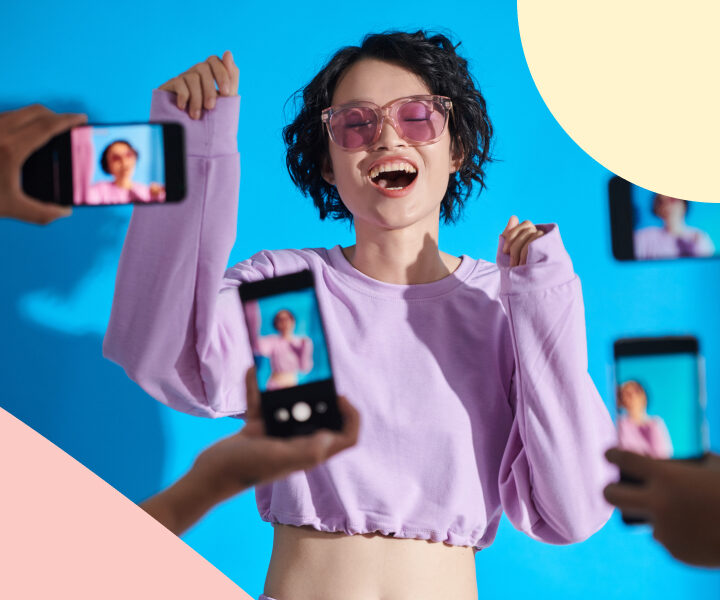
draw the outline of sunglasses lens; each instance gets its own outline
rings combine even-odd
[[[442,134],[445,124],[446,115],[445,108],[440,102],[428,100],[417,100],[404,103],[398,110],[397,117],[398,123],[407,139],[417,142],[425,142],[436,139]]]
[[[377,126],[377,117],[373,110],[365,107],[348,107],[340,110],[332,115],[329,123],[335,142],[342,147],[348,149],[353,149],[365,146],[371,143],[375,135]]]

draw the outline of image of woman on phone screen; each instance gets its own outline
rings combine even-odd
[[[341,48],[302,90],[302,106],[284,132],[290,176],[301,191],[312,198],[320,217],[352,221],[356,243],[346,247],[264,250],[226,270],[236,232],[263,224],[242,221],[237,228],[239,185],[237,68],[230,53],[211,57],[165,83],[153,93],[152,120],[180,120],[185,126],[188,148],[188,196],[169,221],[162,211],[134,211],[121,259],[112,314],[105,339],[105,353],[152,395],[175,409],[208,417],[243,415],[243,376],[254,361],[237,290],[242,283],[312,269],[337,388],[361,413],[359,443],[316,468],[255,489],[260,517],[274,525],[273,549],[263,598],[279,600],[357,599],[474,600],[478,597],[474,553],[493,543],[503,511],[515,527],[535,539],[556,545],[583,541],[603,526],[612,512],[602,497],[603,486],[615,476],[602,455],[614,442],[614,425],[589,375],[581,286],[555,224],[536,225],[512,215],[498,238],[497,264],[439,250],[439,224],[456,221],[475,186],[483,189],[492,131],[484,97],[449,38],[420,31],[367,35],[360,45]]]
[[[687,225],[686,220],[690,205],[688,201],[659,194],[654,194],[652,202],[651,212],[662,221],[663,226],[649,226],[638,229],[634,234],[634,252],[637,259],[653,259],[687,257],[705,257],[712,256],[715,251],[715,247],[709,235],[704,230]]]
[[[622,411],[618,418],[618,432],[619,448],[655,458],[664,459],[671,458],[673,453],[673,447],[667,427],[661,417],[655,415],[651,416],[647,413],[648,403],[647,394],[644,387],[638,382],[634,380],[629,380],[620,385],[618,389],[618,409]]]
[[[307,373],[313,369],[313,342],[308,336],[299,336],[295,334],[296,319],[293,313],[288,309],[282,309],[276,312],[272,319],[272,326],[278,334],[261,335],[262,318],[259,303],[255,301],[247,303],[245,313],[250,333],[250,343],[254,356],[267,357],[270,361],[270,374],[268,379],[260,384],[261,391],[285,388],[297,385],[300,373]]]
[[[112,181],[102,181],[92,184],[89,189],[86,204],[92,204],[162,201],[166,198],[164,186],[158,183],[143,184],[133,180],[139,154],[137,150],[126,140],[115,140],[104,148],[100,158],[100,164],[103,172],[113,177]]]

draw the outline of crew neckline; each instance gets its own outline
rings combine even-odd
[[[461,263],[453,272],[439,280],[421,284],[394,284],[377,280],[356,269],[348,260],[343,253],[340,244],[328,249],[328,255],[331,265],[340,272],[349,277],[349,283],[357,289],[370,295],[392,298],[415,299],[424,299],[443,295],[450,292],[464,282],[469,276],[477,265],[477,261],[464,254],[460,256]]]

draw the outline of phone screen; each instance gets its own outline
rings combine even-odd
[[[107,126],[81,126],[71,130],[71,152],[73,191],[73,205],[122,204],[133,202],[162,202],[166,201],[165,156],[163,125],[145,123]]]
[[[244,306],[260,392],[275,390],[330,379],[332,375],[327,349],[316,298],[313,287],[301,290],[281,293],[246,302]]]
[[[701,457],[707,449],[707,443],[704,416],[704,385],[700,360],[697,351],[697,341],[693,338],[647,338],[632,340],[620,340],[615,343],[615,368],[618,436],[620,448],[659,459],[688,459]]]
[[[121,124],[91,124],[77,127],[54,137],[30,155],[23,165],[21,177],[23,191],[32,198],[65,206],[78,205],[90,206],[156,202],[178,202],[186,196],[184,129],[177,123],[125,123]]]
[[[720,256],[720,205],[702,202],[692,202],[655,193],[637,186],[619,177],[613,177],[609,183],[609,194],[612,232],[613,254],[620,260],[645,260],[691,258],[707,258]]]

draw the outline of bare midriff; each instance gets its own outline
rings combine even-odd
[[[341,533],[320,532],[310,527],[299,527],[275,524],[273,550],[265,585],[265,594],[279,600],[437,600],[442,597],[457,600],[477,600],[477,592],[474,553],[471,547],[455,546],[422,540],[395,538],[378,534],[348,535]]]
[[[280,389],[294,386],[298,384],[298,376],[296,372],[273,372],[269,378],[267,384],[268,389]]]

